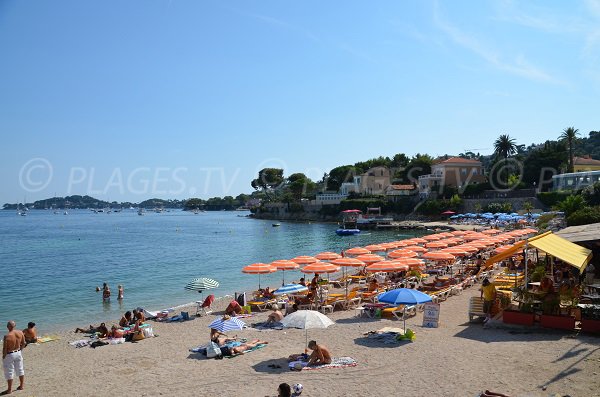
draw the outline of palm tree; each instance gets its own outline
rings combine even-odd
[[[495,154],[503,157],[505,162],[505,170],[507,167],[507,158],[513,154],[517,153],[517,148],[516,141],[507,134],[503,134],[498,137],[494,143]],[[506,184],[508,187],[508,170],[506,170]]]
[[[562,133],[559,138],[567,141],[569,153],[569,161],[568,172],[574,172],[574,166],[573,145],[578,137],[578,130],[573,127],[569,127],[564,129]]]

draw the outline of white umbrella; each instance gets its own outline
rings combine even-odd
[[[289,284],[281,287],[272,292],[275,295],[291,294],[299,292],[305,291],[309,288],[300,284]]]
[[[307,330],[310,328],[326,328],[335,323],[325,315],[317,311],[309,310],[299,310],[288,315],[281,320],[283,327],[288,328],[297,328],[306,330],[306,344],[308,343]]]

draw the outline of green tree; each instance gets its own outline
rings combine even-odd
[[[338,191],[343,183],[352,181],[357,172],[354,166],[350,165],[343,165],[345,166],[340,166],[333,169],[324,177],[324,189],[332,191]]]
[[[573,127],[569,127],[564,129],[560,136],[560,139],[567,142],[569,154],[569,163],[568,172],[574,172],[574,165],[573,146],[578,137],[578,130]]]
[[[498,156],[504,157],[506,176],[505,180],[507,186],[508,184],[508,176],[507,161],[508,157],[516,153],[517,153],[517,148],[516,141],[507,134],[502,134],[495,140],[494,145],[494,153]]]
[[[523,167],[523,181],[531,186],[535,185],[542,191],[548,191],[552,186],[552,176],[556,174],[564,165],[568,161],[566,144],[563,142],[551,141],[547,141],[542,145],[530,149],[524,160]]]
[[[258,178],[252,180],[251,185],[255,190],[262,189],[265,194],[269,197],[269,190],[274,189],[278,187],[284,182],[283,173],[283,169],[271,168],[265,168],[259,171]]]
[[[596,206],[600,205],[600,182],[597,182],[592,185],[585,187],[582,192],[582,196],[588,205]]]
[[[563,211],[567,217],[576,211],[584,208],[586,205],[585,201],[581,195],[571,195],[561,202],[557,203],[557,208],[561,211]]]
[[[431,173],[431,166],[433,163],[433,158],[427,154],[423,154],[417,153],[410,161],[405,168],[405,169],[400,172],[398,176],[405,183],[414,183],[418,182],[418,177],[422,175],[426,175]]]
[[[296,200],[300,200],[303,196],[313,194],[315,187],[315,183],[303,173],[294,173],[287,178],[288,183],[287,187],[288,187],[292,195]]]

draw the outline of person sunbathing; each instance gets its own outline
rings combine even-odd
[[[108,334],[108,338],[112,339],[116,339],[124,337],[124,333],[123,330],[119,329],[116,325],[112,325],[111,330]]]
[[[213,328],[211,328],[210,333],[210,340],[220,346],[222,346],[229,342],[235,341],[237,338],[237,336],[233,337],[235,338],[230,338],[225,334]]]
[[[232,300],[229,304],[225,310],[225,314],[230,316],[234,316],[243,312],[243,310],[239,303],[235,300]]]
[[[283,318],[284,317],[277,304],[273,304],[271,307],[273,311],[273,312],[269,314],[267,321],[267,323],[271,323],[280,322]]]
[[[324,345],[318,345],[316,341],[312,340],[308,343],[308,348],[312,350],[311,354],[308,361],[308,366],[315,365],[319,365],[330,364],[332,360],[330,352]]]
[[[144,323],[146,319],[144,314],[143,311],[139,310],[133,310],[133,319],[136,323],[139,319],[142,323]]]
[[[373,292],[377,291],[379,287],[378,283],[376,279],[372,279],[370,283],[369,284],[368,290],[369,292]]]
[[[37,341],[37,332],[35,326],[37,325],[33,322],[29,322],[28,324],[28,328],[22,331],[25,338],[26,343],[36,343]]]
[[[264,299],[270,299],[274,298],[274,296],[269,287],[266,287],[263,292],[262,295]]]
[[[250,342],[244,343],[239,346],[233,347],[229,347],[225,346],[221,347],[221,352],[222,356],[226,357],[227,356],[231,356],[239,354],[243,354],[247,351],[256,347],[262,344],[268,344],[268,341],[262,341],[257,339]]]
[[[103,338],[107,336],[109,332],[104,322],[99,325],[101,326],[95,327],[91,324],[88,329],[76,328],[75,333],[89,333],[87,334],[99,333],[101,338]]]
[[[480,394],[480,397],[509,397],[509,396],[504,394],[491,391],[487,390],[486,390]]]

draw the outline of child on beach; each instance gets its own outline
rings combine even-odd
[[[123,300],[124,294],[124,289],[122,285],[118,285],[118,300]]]

